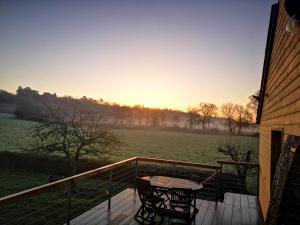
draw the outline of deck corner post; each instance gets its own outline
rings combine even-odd
[[[109,172],[109,176],[108,191],[108,207],[110,210],[111,206],[111,202],[112,190],[112,170],[110,170]]]

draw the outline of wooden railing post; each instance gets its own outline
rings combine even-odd
[[[218,176],[216,178],[216,203],[218,201],[221,195],[220,194],[221,185],[220,180],[220,174],[221,174],[219,170],[217,169],[216,173],[217,172],[218,172]]]
[[[108,207],[110,210],[111,206],[111,202],[112,188],[112,170],[110,170],[109,172],[109,176],[108,191]]]
[[[70,182],[68,182],[67,191],[67,222],[66,220],[67,225],[70,225],[71,217],[71,201],[72,193],[73,183],[70,179]]]
[[[136,190],[136,186],[137,186],[136,182],[136,178],[138,175],[138,159],[136,159],[135,162],[135,170],[134,183],[134,190]]]
[[[176,165],[174,162],[172,169],[172,176],[175,177],[175,173]]]
[[[257,170],[257,182],[256,186],[257,184],[256,191],[256,195],[259,200],[259,178],[260,172],[260,168],[258,165]]]
[[[220,196],[218,196],[222,199],[223,199],[224,193],[224,189],[223,174],[223,165],[221,162],[220,169],[220,183],[219,181],[220,185]]]

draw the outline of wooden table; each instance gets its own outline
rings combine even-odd
[[[183,188],[190,189],[194,191],[198,191],[203,188],[203,185],[201,184],[190,180],[178,178],[163,176],[147,176],[142,178],[150,181],[151,186],[168,189],[175,188]]]
[[[190,189],[194,192],[193,196],[194,202],[191,206],[198,212],[198,210],[196,207],[196,196],[198,191],[203,188],[203,185],[199,183],[190,180],[178,178],[163,176],[146,176],[142,178],[150,181],[151,186],[152,186],[157,189],[155,191],[158,196],[163,197],[161,196],[166,196],[166,201],[169,201],[170,199],[168,194],[172,188],[183,188]],[[167,209],[167,206],[164,202],[163,204]],[[168,211],[167,211],[164,213],[168,213]],[[164,208],[162,211],[164,212]]]

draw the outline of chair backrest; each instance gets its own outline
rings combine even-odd
[[[191,173],[191,180],[198,183],[201,183],[201,177],[200,176],[193,173]]]
[[[136,183],[139,197],[142,203],[146,201],[147,199],[151,198],[152,194],[152,190],[151,185],[149,180],[146,180],[139,177],[136,177]]]
[[[193,200],[193,194],[191,189],[179,188],[172,188],[171,191],[171,208],[174,207],[178,207],[182,208],[185,212],[189,213],[190,211],[190,207]]]

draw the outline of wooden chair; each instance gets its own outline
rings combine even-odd
[[[196,197],[191,189],[177,188],[172,188],[171,191],[170,209],[169,218],[169,224],[181,224],[190,225],[193,221],[195,225],[195,216],[198,211],[192,204],[193,201],[195,197]]]
[[[139,222],[143,224],[153,224],[156,215],[160,215],[161,218],[160,223],[163,221],[163,214],[162,216],[159,210],[162,204],[164,204],[164,199],[158,196],[154,196],[153,189],[150,184],[150,181],[137,177],[136,180],[137,188],[139,197],[141,202],[141,206],[135,215],[135,219]]]
[[[169,189],[161,187],[155,187],[154,190],[154,194],[159,197],[164,198],[164,202],[162,204],[163,208],[166,209],[167,209],[167,203],[169,200],[170,199],[168,193],[169,193]],[[149,175],[150,177],[154,176],[158,176],[159,174],[159,170],[156,168],[154,168],[149,170]]]

